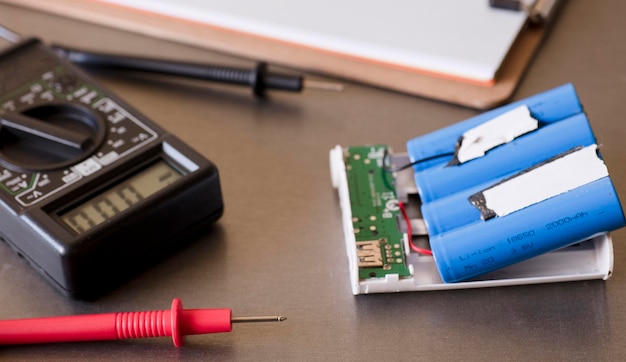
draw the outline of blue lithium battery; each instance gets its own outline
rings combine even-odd
[[[597,143],[585,115],[581,113],[560,121],[543,126],[508,143],[489,151],[487,156],[481,157],[467,162],[463,164],[450,166],[446,164],[440,164],[415,173],[414,178],[423,202],[429,202],[485,182],[497,180],[511,174],[530,167],[577,146],[586,146]]]
[[[546,123],[556,122],[583,112],[578,96],[572,84],[566,84],[556,88],[475,116],[466,120],[413,139],[407,142],[407,150],[412,161],[424,159],[443,154],[453,152],[459,138],[464,132],[511,110],[521,105],[527,105],[535,117]],[[429,167],[429,164],[421,164],[415,167],[418,170],[425,167]],[[439,163],[448,163],[443,161]]]
[[[596,142],[574,89],[570,84],[497,109],[459,123],[411,140],[407,144],[407,151],[412,162],[439,155],[447,155],[444,157],[415,165],[415,182],[423,202],[428,202],[482,183],[497,179],[531,166],[577,145],[588,145]],[[449,163],[460,139],[465,132],[508,112],[521,105],[527,106],[533,117],[537,119],[540,125],[538,129],[488,152],[488,156],[450,167]]]
[[[422,213],[431,234],[437,234],[463,225],[475,219],[476,210],[464,201],[474,192],[543,162],[555,156],[576,148],[595,144],[595,138],[585,115],[579,114],[539,129],[493,151],[488,156],[473,160],[463,165],[446,167],[442,165],[416,173],[415,177],[423,204]]]
[[[525,208],[504,217],[496,217],[485,221],[478,219],[464,226],[436,235],[431,235],[430,241],[436,265],[444,282],[454,282],[466,280],[520,261],[577,243],[599,233],[610,231],[624,226],[624,216],[617,195],[609,178],[605,177],[576,189]]]
[[[423,205],[422,211],[430,236],[431,246],[436,263],[443,280],[449,282],[464,280],[581,241],[594,235],[624,226],[624,216],[615,190],[608,175],[608,170],[598,152],[597,144],[584,147],[577,147],[499,182],[477,190],[472,189]]]

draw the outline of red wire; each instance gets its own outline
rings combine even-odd
[[[404,205],[402,202],[398,201],[398,204],[406,224],[408,237],[409,245],[411,249],[418,253],[428,255],[432,255],[432,251],[427,249],[422,248],[415,245],[412,240],[412,229],[409,218]]]

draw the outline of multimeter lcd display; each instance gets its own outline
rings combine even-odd
[[[93,197],[68,211],[61,216],[61,220],[79,234],[83,233],[113,217],[144,199],[164,188],[174,182],[183,175],[165,162],[161,160],[138,174]]]

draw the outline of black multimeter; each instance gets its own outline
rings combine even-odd
[[[185,235],[215,221],[222,215],[223,205],[217,168],[214,164],[123,102],[74,66],[56,55],[37,39],[30,39],[8,47],[0,53],[0,238],[65,294],[79,298],[87,298],[99,295],[148,265],[182,242]]]

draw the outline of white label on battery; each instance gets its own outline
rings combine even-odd
[[[492,211],[497,216],[505,216],[511,213],[550,198],[567,192],[592,182],[608,176],[608,170],[604,162],[597,154],[597,145],[594,144],[564,155],[537,167],[530,169],[491,187],[471,197],[482,194],[484,204],[481,211],[485,217],[485,210]]]
[[[484,156],[487,151],[503,144],[507,143],[520,136],[538,128],[538,121],[531,116],[530,111],[526,105],[522,105],[498,116],[467,131],[463,134],[460,140],[460,144],[456,152],[456,160],[461,164],[470,160]]]

